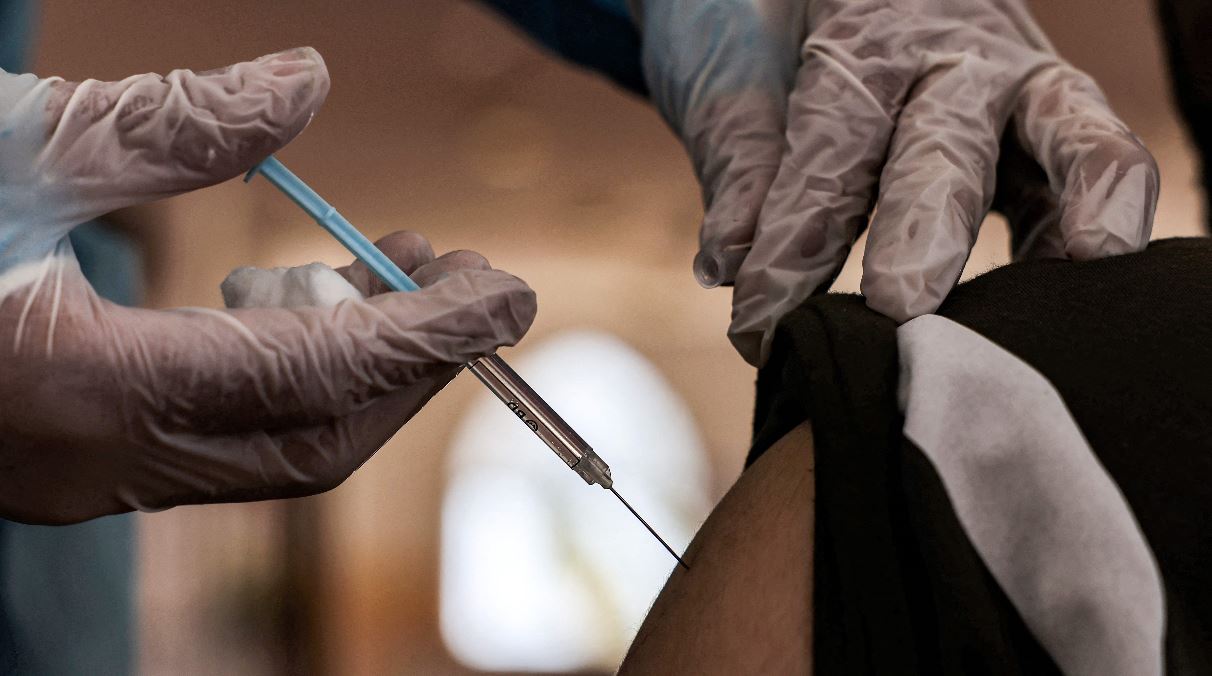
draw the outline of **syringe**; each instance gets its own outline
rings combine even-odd
[[[681,558],[631,506],[614,488],[610,468],[576,432],[502,359],[496,354],[469,362],[466,367],[570,468],[588,484],[596,484],[611,491],[684,568],[690,569]],[[338,212],[277,159],[271,155],[247,173],[245,183],[260,174],[285,194],[394,290],[407,292],[420,290],[418,286],[395,264]]]

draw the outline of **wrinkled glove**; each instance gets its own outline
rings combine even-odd
[[[1111,111],[1093,80],[1060,59],[1019,0],[632,0],[632,10],[642,31],[645,75],[657,107],[685,142],[703,187],[706,209],[694,273],[704,286],[735,283],[730,339],[750,364],[764,364],[778,319],[813,293],[828,290],[859,233],[871,222],[861,284],[869,306],[899,321],[934,311],[955,285],[998,187],[998,206],[1012,221],[1016,256],[1087,259],[1139,250],[1148,242],[1158,190],[1158,168],[1148,151]],[[1014,159],[1012,175],[996,177],[999,160]]]
[[[384,249],[427,287],[408,294],[388,293],[323,308],[150,311],[118,307],[99,298],[83,278],[66,236],[73,225],[118,208],[210,185],[238,175],[301,132],[328,92],[328,74],[317,52],[300,48],[210,73],[175,71],[167,76],[143,75],[108,84],[0,74],[0,516],[28,522],[65,523],[134,509],[155,510],[181,504],[255,500],[313,494],[337,485],[372,454],[451,377],[459,364],[519,340],[536,312],[533,294],[524,283],[465,253],[436,261],[424,240],[406,234],[384,243]],[[365,295],[381,292],[356,265],[344,272]]]

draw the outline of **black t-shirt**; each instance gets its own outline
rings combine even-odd
[[[904,437],[896,400],[898,365],[895,323],[866,308],[860,296],[835,294],[811,299],[781,322],[769,364],[759,373],[754,445],[750,462],[794,426],[810,418],[814,428],[817,484],[815,560],[815,659],[818,673],[925,674],[981,674],[1057,673],[1055,665],[1031,635],[964,535],[933,465]],[[976,331],[1038,370],[1054,385],[1100,461],[1124,495],[1156,557],[1166,589],[1166,657],[1168,673],[1212,673],[1212,478],[1212,242],[1204,238],[1157,241],[1145,252],[1089,262],[1039,261],[1005,266],[957,287],[937,313]]]

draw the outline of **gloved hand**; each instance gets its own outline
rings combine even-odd
[[[143,75],[112,83],[0,75],[0,516],[27,522],[65,523],[133,509],[154,510],[181,504],[281,498],[320,492],[341,483],[452,377],[457,365],[519,340],[536,312],[533,294],[524,283],[467,254],[435,260],[426,242],[410,235],[392,239],[383,248],[427,286],[414,294],[387,293],[326,308],[149,311],[118,307],[98,298],[82,276],[66,236],[73,225],[114,209],[209,185],[238,175],[300,133],[327,94],[328,78],[322,59],[311,49],[297,49],[210,73],[175,71],[167,76]],[[365,293],[378,292],[356,265],[346,273]]]
[[[869,306],[899,321],[934,311],[956,283],[993,197],[1003,129],[1006,142],[1001,158],[1017,157],[1014,175],[1000,177],[998,206],[1011,218],[1017,257],[1052,256],[1081,260],[1138,250],[1147,245],[1158,191],[1158,170],[1151,155],[1110,109],[1092,80],[1060,59],[1019,0],[632,0],[632,11],[642,31],[644,71],[656,105],[685,142],[703,187],[706,209],[694,271],[703,286],[735,283],[730,339],[749,363],[764,364],[777,320],[815,292],[827,290],[870,216],[870,233],[864,258],[862,288]]]

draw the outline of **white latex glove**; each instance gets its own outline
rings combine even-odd
[[[1087,259],[1143,249],[1150,234],[1160,178],[1152,155],[1112,112],[1092,80],[1060,59],[1019,0],[633,0],[632,7],[642,31],[644,70],[655,103],[686,144],[702,184],[707,208],[694,272],[702,285],[735,284],[730,340],[751,364],[763,364],[778,320],[812,294],[828,288],[870,217],[870,234],[864,258],[862,288],[869,306],[899,321],[934,311],[958,280],[992,200],[1004,129],[1007,153],[1018,153],[1015,175],[1002,177],[998,206],[1014,220],[1016,257],[1049,256]],[[1046,173],[1047,185],[1030,182]]]
[[[79,82],[0,74],[0,517],[38,523],[65,523],[133,509],[156,510],[180,504],[277,498],[317,493],[337,485],[374,452],[453,375],[456,365],[518,341],[536,312],[533,294],[524,283],[465,254],[437,265],[425,241],[410,235],[383,248],[428,287],[412,294],[385,294],[323,308],[149,311],[119,307],[100,299],[83,278],[66,236],[73,225],[115,209],[212,184],[236,176],[293,138],[305,126],[328,92],[328,73],[315,50],[299,49],[204,74],[177,70],[165,77],[145,74],[114,83]],[[346,272],[365,294],[377,292],[356,267]]]

